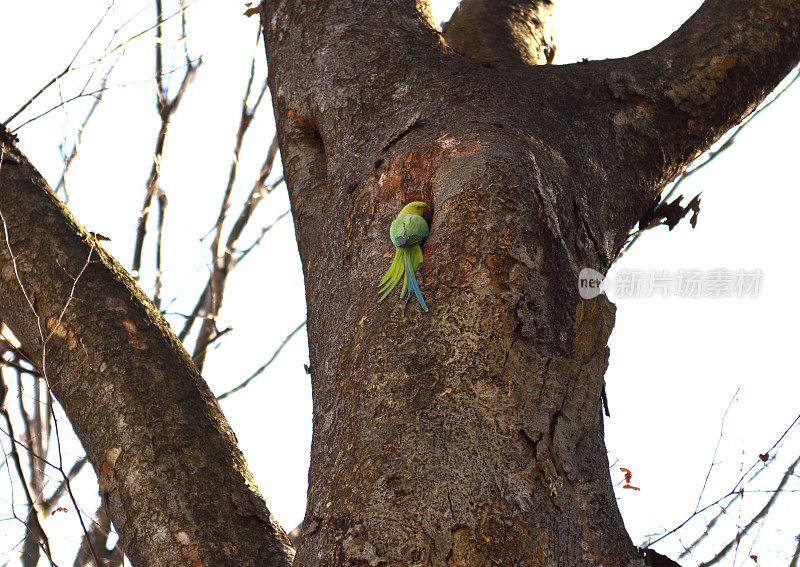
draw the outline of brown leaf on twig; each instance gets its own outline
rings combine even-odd
[[[662,225],[666,225],[671,231],[691,210],[693,213],[690,219],[690,225],[695,229],[700,209],[700,194],[697,194],[685,207],[680,204],[684,196],[680,195],[671,202],[661,202],[661,197],[657,196],[654,200],[648,212],[643,215],[639,222],[639,232],[641,232]]]

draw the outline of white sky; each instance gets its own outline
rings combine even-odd
[[[800,122],[800,88],[796,87],[749,125],[730,150],[681,186],[687,199],[702,190],[702,210],[695,231],[685,222],[671,232],[662,227],[647,233],[614,269],[759,268],[764,272],[763,291],[758,299],[633,299],[617,301],[617,323],[610,341],[611,363],[606,379],[612,417],[605,422],[614,480],[621,481],[620,465],[629,468],[640,491],[618,489],[622,513],[635,544],[647,534],[675,526],[693,512],[720,433],[721,418],[736,391],[704,502],[725,494],[761,451],[766,451],[800,412],[797,366],[793,355],[798,341],[796,296],[800,272],[795,257],[795,211],[800,210],[795,133]],[[190,52],[205,61],[171,126],[161,180],[168,195],[165,298],[181,295],[173,310],[188,313],[207,277],[208,241],[199,240],[212,227],[227,178],[240,104],[256,34],[257,19],[243,17],[244,4],[195,1],[188,12]],[[135,227],[158,124],[154,108],[152,33],[128,44],[99,111],[89,127],[68,180],[71,210],[86,227],[112,238],[105,247],[129,268]],[[246,389],[221,403],[272,512],[288,531],[300,522],[304,511],[311,424],[310,384],[302,365],[309,360],[304,332],[287,345],[270,369]],[[204,374],[215,393],[225,392],[261,365],[305,315],[302,276],[290,218],[278,222],[262,245],[231,275],[219,326],[234,328],[209,356]],[[105,0],[84,1],[80,7],[51,0],[36,3],[0,1],[5,45],[14,47],[4,58],[5,86],[0,91],[0,120],[4,119],[64,67],[107,8]],[[701,2],[561,1],[558,23],[556,63],[625,56],[652,46],[675,30]],[[66,138],[68,148],[90,102],[86,97],[19,130],[21,147],[53,185],[61,174],[60,144]],[[787,494],[782,509],[769,517],[751,551],[749,539],[726,564],[743,564],[751,553],[759,556],[762,565],[786,564],[795,546],[797,497]],[[119,35],[123,39],[151,25],[154,8],[144,0],[119,2],[78,59],[87,64],[101,55],[113,29],[144,9]],[[267,99],[249,133],[241,159],[234,209],[244,200],[275,129]],[[47,530],[60,561],[71,564],[78,524],[72,512],[48,519]],[[242,244],[289,207],[283,186],[264,201]],[[746,495],[721,522],[720,536],[730,537],[766,495]],[[0,560],[14,560],[20,525],[0,522]],[[77,481],[82,507],[91,514],[97,505],[95,480],[86,472]],[[86,67],[61,81],[61,94],[66,99],[79,91],[92,67]],[[58,102],[59,90],[53,88],[24,115],[30,118]],[[0,518],[10,516],[8,483],[0,480]],[[436,21],[446,20],[457,2],[433,2]],[[678,538],[669,538],[656,548],[675,557],[681,548]],[[713,545],[682,561],[684,566],[707,559],[717,549]],[[797,434],[789,435],[783,459],[799,454]],[[259,83],[265,75],[262,46],[258,47]],[[782,460],[758,478],[782,474]],[[698,530],[682,531],[680,539],[687,544]],[[152,272],[143,271],[145,288],[152,283]],[[757,487],[773,488],[774,480]]]

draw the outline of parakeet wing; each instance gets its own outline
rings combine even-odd
[[[397,246],[410,246],[420,243],[423,239],[429,235],[429,228],[426,221],[420,215],[407,215],[401,214],[392,223],[390,230],[390,236],[393,243]]]

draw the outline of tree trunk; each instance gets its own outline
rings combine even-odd
[[[600,399],[615,308],[603,297],[582,302],[577,291],[578,272],[585,267],[605,271],[665,184],[720,135],[751,111],[800,58],[800,2],[788,0],[709,0],[682,28],[655,48],[628,58],[553,67],[532,65],[547,59],[541,31],[548,27],[549,2],[466,2],[442,34],[436,32],[423,3],[416,0],[315,2],[267,0],[262,14],[279,141],[305,276],[314,406],[314,421],[308,505],[295,565],[627,565],[641,562],[618,513],[604,447]],[[430,312],[399,300],[397,292],[378,305],[376,285],[393,254],[387,228],[402,206],[413,199],[431,204],[430,233],[419,278]]]

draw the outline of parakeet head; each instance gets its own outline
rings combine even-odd
[[[405,206],[401,212],[411,214],[422,215],[423,213],[428,207],[426,203],[418,201],[409,203]]]

